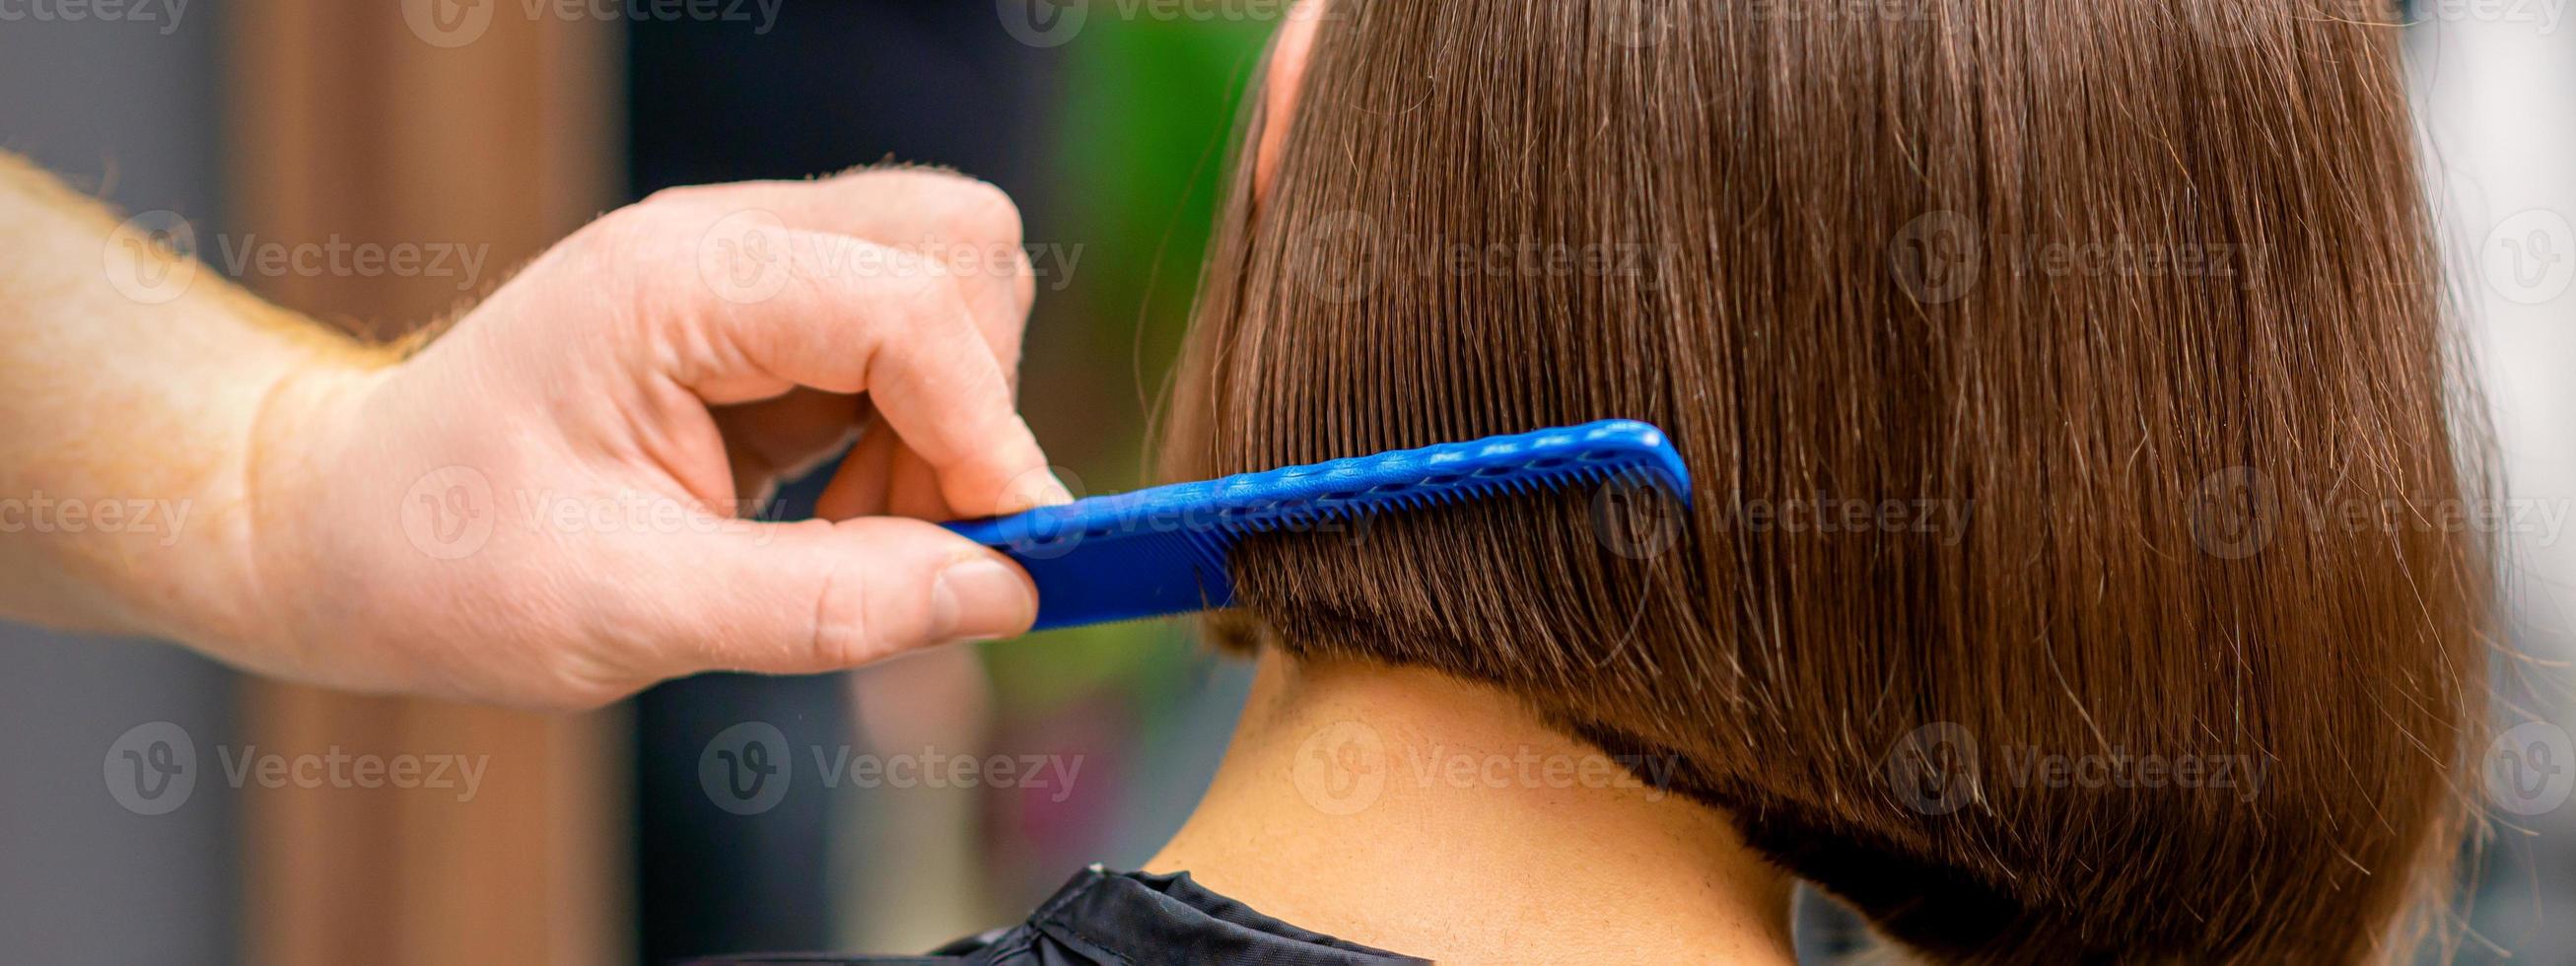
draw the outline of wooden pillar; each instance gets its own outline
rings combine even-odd
[[[488,0],[248,0],[227,6],[227,242],[242,244],[454,245],[483,251],[480,272],[341,274],[251,273],[242,280],[277,302],[374,337],[394,336],[451,312],[494,287],[511,269],[610,205],[618,193],[619,34],[615,23],[527,14],[525,6]],[[244,698],[246,732],[261,754],[456,755],[488,763],[469,801],[460,789],[245,789],[246,960],[283,965],[605,963],[630,959],[623,716],[545,716],[251,683]]]

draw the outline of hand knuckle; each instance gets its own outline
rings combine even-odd
[[[701,185],[682,185],[659,188],[633,207],[659,209],[690,206],[703,202],[717,193],[719,186]]]
[[[1011,274],[1011,291],[1017,311],[1024,315],[1034,307],[1037,290],[1037,281],[1033,264],[1026,251],[1015,251],[1013,258],[1009,263]]]
[[[879,631],[870,611],[870,596],[862,585],[866,577],[846,566],[834,565],[829,571],[816,612],[811,648],[818,665],[824,667],[849,667],[857,665],[882,648],[874,636]]]
[[[965,320],[960,298],[952,282],[927,271],[913,270],[895,274],[884,280],[886,297],[900,309],[896,314],[903,329],[910,330]]]
[[[586,254],[625,263],[649,256],[664,244],[678,226],[668,210],[635,205],[613,211],[584,227],[574,238]]]
[[[992,183],[962,178],[957,180],[950,216],[952,227],[961,237],[989,243],[1016,245],[1022,241],[1023,221],[1019,208],[1006,192]]]
[[[575,681],[562,681],[540,698],[540,704],[547,709],[573,713],[584,713],[599,710],[627,697],[627,690],[593,682]]]

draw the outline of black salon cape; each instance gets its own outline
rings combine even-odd
[[[855,958],[816,954],[750,956],[696,960],[692,966],[871,966],[1199,966],[1203,964],[1246,964],[1250,966],[1374,966],[1425,962],[1307,931],[1271,918],[1194,883],[1185,872],[1169,876],[1110,872],[1096,865],[1079,873],[1021,924],[953,943],[922,957]]]

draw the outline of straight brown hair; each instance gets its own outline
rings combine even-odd
[[[1360,540],[1311,534],[1256,539],[1234,561],[1241,612],[1220,629],[1294,654],[1420,666],[1499,686],[1605,750],[1677,758],[1681,789],[1728,814],[1758,850],[1857,908],[1891,939],[1939,961],[2359,961],[2410,957],[2462,839],[2464,751],[2483,716],[2492,551],[2441,513],[2475,494],[2431,242],[2387,11],[2346,0],[1912,0],[1896,3],[1681,0],[1341,0],[1329,3],[1271,193],[1256,199],[1247,142],[1234,174],[1166,423],[1166,476],[1198,478],[1606,418],[1646,419],[1666,429],[1697,476],[1693,508],[1664,522],[1615,492],[1530,496],[1381,519]]]

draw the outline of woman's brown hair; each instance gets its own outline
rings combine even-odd
[[[1695,504],[1666,528],[1618,492],[1535,495],[1382,519],[1360,535],[1261,538],[1237,554],[1238,628],[1291,653],[1423,666],[1508,689],[1574,734],[1619,753],[1669,756],[1681,790],[1725,811],[1758,850],[1857,908],[1893,939],[1942,961],[2348,961],[2411,956],[2415,916],[2450,868],[2464,822],[2463,751],[2482,715],[2490,551],[2456,522],[2476,454],[2460,441],[2438,281],[2386,10],[2344,0],[1780,0],[1339,0],[1328,5],[1271,191],[1255,198],[1248,151],[1235,176],[1170,407],[1165,472],[1196,478],[1613,417],[1664,426],[1696,475]]]

